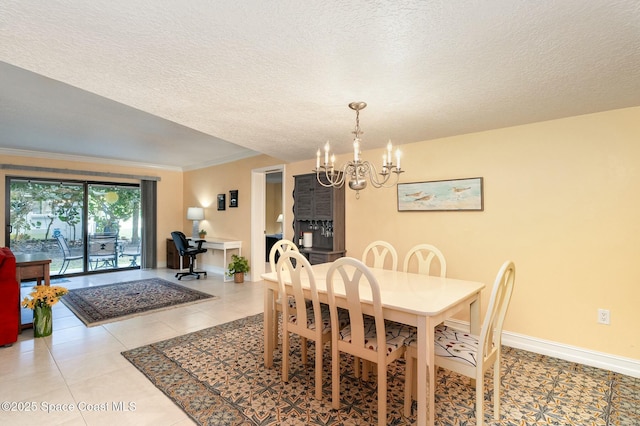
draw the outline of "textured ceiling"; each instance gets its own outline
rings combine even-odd
[[[3,0],[0,11],[0,149],[34,151],[131,161],[164,167],[187,169],[234,160],[261,152],[289,162],[313,158],[316,149],[329,139],[340,153],[350,151],[355,115],[347,106],[350,101],[366,101],[369,105],[360,115],[365,149],[383,146],[389,138],[398,144],[588,113],[640,105],[640,3],[636,0],[601,1],[567,0],[408,1],[190,0],[115,0],[107,2]]]

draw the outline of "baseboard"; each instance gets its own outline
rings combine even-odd
[[[607,370],[637,378],[640,378],[640,360],[622,357],[610,354],[593,351],[561,343],[545,340],[507,331],[503,331],[502,340],[503,345],[561,359]],[[448,320],[447,323],[456,328],[467,330],[469,329],[469,323],[464,321],[454,320]]]
[[[225,268],[213,265],[205,265],[207,266],[202,269],[208,272],[206,273],[217,275],[219,275],[224,279],[230,278],[226,276],[227,269]],[[245,273],[245,281],[252,281],[251,278],[251,274],[249,273]]]
[[[222,267],[211,265],[205,265],[207,266],[202,269],[205,270],[209,273],[222,276],[223,278],[225,277],[226,269]]]

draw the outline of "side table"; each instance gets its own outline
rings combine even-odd
[[[50,269],[51,259],[44,255],[36,254],[19,254],[15,256],[16,260],[16,280],[19,288],[22,281],[32,280],[36,279],[37,285],[50,285]],[[33,323],[20,323],[20,331],[33,327]],[[21,319],[21,308],[19,303],[18,306],[19,316]]]

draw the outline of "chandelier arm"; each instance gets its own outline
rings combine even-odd
[[[379,188],[384,187],[384,185],[387,181],[389,178],[389,174],[381,174],[381,176],[383,176],[382,182],[378,177],[378,173],[376,168],[374,164],[371,163],[369,169],[368,168],[369,179],[371,183],[374,188]]]
[[[374,188],[379,188],[383,187],[386,188],[396,186],[399,180],[399,176],[403,171],[397,169],[394,165],[390,165],[390,167],[385,167],[386,171],[378,173],[376,168],[374,164],[370,162],[368,172],[371,183]],[[395,178],[391,179],[392,174],[395,175]],[[381,176],[382,178],[378,177]]]
[[[316,177],[318,182],[324,187],[335,187],[339,188],[343,186],[345,182],[345,171],[349,164],[345,164],[342,168],[336,171],[333,167],[321,166],[320,168],[324,169],[324,175],[328,183],[324,183],[321,177],[321,172],[318,168],[316,171]]]

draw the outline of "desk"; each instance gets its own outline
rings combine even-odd
[[[424,275],[374,268],[370,268],[379,283],[384,318],[417,327],[418,341],[417,381],[418,385],[418,425],[434,425],[435,401],[433,389],[435,389],[434,328],[441,323],[466,307],[470,308],[470,317],[471,333],[480,334],[480,295],[485,286],[484,283]],[[276,347],[274,337],[275,317],[273,303],[273,292],[279,288],[275,271],[261,275],[265,282],[264,307],[264,340],[265,344],[264,363],[267,368],[273,365],[273,352]],[[326,283],[326,275],[331,263],[312,265],[320,300],[323,304],[327,302]],[[363,311],[371,310],[371,301],[363,298]],[[427,376],[431,393],[427,393]]]
[[[234,278],[231,277],[227,278],[227,267],[228,263],[227,254],[227,250],[234,249],[238,249],[238,256],[241,256],[242,241],[220,238],[212,238],[206,240],[202,243],[202,247],[212,250],[219,250],[223,252],[223,263],[222,265],[223,281],[230,281]]]
[[[16,279],[19,289],[22,281],[32,280],[36,280],[37,285],[42,285],[43,281],[46,286],[50,286],[50,267],[51,259],[44,255],[32,254],[19,254],[15,256],[16,260]],[[32,328],[32,323],[20,324],[20,331],[24,329]],[[18,303],[19,318],[21,318],[21,307]]]

